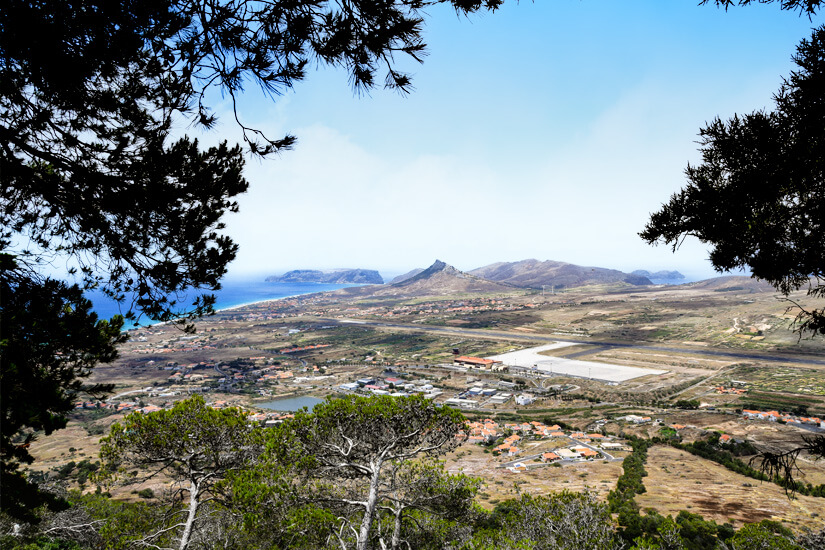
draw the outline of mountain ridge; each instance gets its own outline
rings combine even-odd
[[[383,284],[384,280],[377,270],[359,269],[308,270],[293,270],[279,276],[275,275],[264,278],[266,282],[287,283],[312,283],[335,284]]]
[[[630,274],[617,270],[588,266],[580,266],[569,263],[549,260],[541,261],[534,259],[528,259],[515,262],[498,262],[472,270],[468,273],[490,280],[524,288],[540,288],[544,286],[552,286],[559,288],[582,286],[590,284],[616,283],[621,282],[636,286],[653,285],[652,281],[646,277],[634,274]]]

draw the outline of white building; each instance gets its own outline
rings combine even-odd
[[[535,400],[534,396],[530,394],[524,393],[516,396],[515,400],[517,404],[523,406],[532,404]]]

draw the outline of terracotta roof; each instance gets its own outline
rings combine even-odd
[[[455,362],[459,362],[476,363],[480,364],[489,365],[496,363],[496,361],[490,359],[486,359],[478,357],[464,356],[459,356],[454,359]]]

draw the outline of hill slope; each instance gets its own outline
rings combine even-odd
[[[337,269],[335,270],[296,270],[290,271],[281,276],[270,276],[265,279],[266,282],[289,283],[314,283],[337,284],[383,284],[383,279],[377,270],[356,269]]]
[[[510,292],[514,290],[513,285],[486,280],[480,277],[463,272],[437,259],[430,267],[416,274],[401,281],[381,286],[373,286],[357,288],[343,289],[335,292],[353,295],[383,297],[403,297],[438,296],[468,293]]]
[[[509,284],[520,287],[537,288],[543,286],[554,286],[558,288],[582,286],[590,284],[598,284],[624,282],[634,285],[651,285],[652,283],[647,277],[629,274],[616,270],[594,267],[587,267],[556,261],[540,261],[532,259],[515,262],[500,262],[472,270],[470,274],[490,280]]]
[[[425,269],[421,268],[416,268],[404,274],[398,276],[389,281],[389,284],[393,284],[400,283],[413,277],[421,273]]]

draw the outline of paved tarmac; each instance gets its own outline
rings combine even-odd
[[[539,352],[577,345],[570,342],[556,342],[558,343],[520,350],[490,357],[495,360],[502,361],[506,366],[526,367],[552,375],[558,374],[618,383],[648,375],[660,375],[669,371],[655,369],[632,367],[599,362],[584,361],[565,357],[549,357]]]

